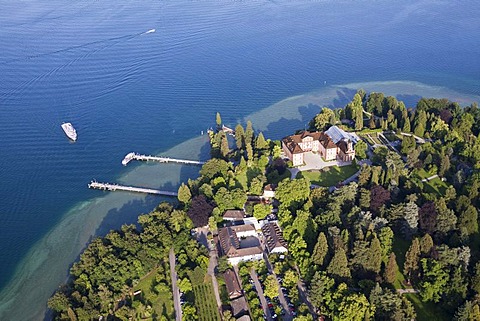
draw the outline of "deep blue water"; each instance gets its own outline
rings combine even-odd
[[[120,165],[121,158],[130,150],[148,153],[162,152],[196,135],[213,124],[215,111],[221,111],[224,121],[232,124],[249,114],[285,98],[321,88],[325,84],[371,81],[406,80],[447,87],[465,94],[480,95],[480,4],[475,1],[456,3],[432,1],[394,3],[390,1],[337,1],[299,2],[235,1],[26,1],[22,2],[2,1],[0,7],[0,200],[0,288],[8,283],[25,255],[75,205],[98,196],[98,192],[87,190],[86,185],[92,178],[114,181],[129,170]],[[59,126],[64,121],[72,121],[80,137],[76,143],[69,143]],[[154,27],[155,33],[143,34]],[[129,212],[136,213],[137,208],[132,207]]]

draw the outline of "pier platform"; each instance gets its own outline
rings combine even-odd
[[[131,152],[126,155],[122,161],[122,165],[126,166],[131,160],[148,161],[154,161],[162,163],[176,163],[188,165],[202,165],[206,162],[181,159],[172,158],[147,155],[138,154],[138,153]]]
[[[158,195],[169,196],[175,197],[179,194],[177,192],[165,191],[147,188],[120,185],[116,184],[104,183],[93,181],[88,185],[89,188],[94,189],[104,190],[111,191],[124,191],[142,193]]]

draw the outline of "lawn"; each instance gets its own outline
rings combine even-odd
[[[441,179],[437,177],[427,182],[425,182],[424,188],[425,192],[430,193],[436,193],[440,196],[444,196],[446,191],[448,187],[447,183],[441,180]]]
[[[432,302],[422,302],[418,294],[409,293],[404,296],[411,301],[415,308],[417,315],[417,319],[415,320],[422,321],[429,321],[433,320],[438,321],[447,321],[451,319],[451,317],[447,316],[445,311],[440,308],[440,306]]]
[[[404,284],[405,278],[401,271],[403,270],[404,263],[405,259],[405,255],[410,245],[410,243],[409,242],[398,237],[394,237],[393,244],[393,252],[395,253],[397,265],[398,265],[399,269],[397,273],[397,279],[394,285],[395,289],[400,289],[411,288],[411,287]]]
[[[153,287],[157,273],[157,269],[152,271],[135,286],[134,291],[142,290],[141,297],[147,302],[151,305],[155,313],[155,315],[159,316],[163,315],[169,319],[174,317],[174,310],[173,299],[171,289],[168,291],[157,293],[153,291]],[[147,320],[154,320],[152,319],[144,319]]]
[[[310,181],[313,184],[326,187],[334,186],[339,183],[350,177],[358,171],[359,166],[351,164],[353,165],[341,166],[342,167],[336,166],[329,167],[326,172],[325,169],[321,171],[316,170],[312,171],[305,171],[297,173],[297,178],[307,177]]]

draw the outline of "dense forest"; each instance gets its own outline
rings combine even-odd
[[[134,318],[172,319],[171,309],[166,307],[163,314],[147,311],[155,304],[147,299],[136,301],[133,295],[136,285],[151,273],[156,273],[152,291],[159,295],[167,292],[171,284],[168,274],[168,251],[173,247],[182,257],[181,281],[185,283],[197,266],[205,271],[208,264],[208,252],[191,237],[190,228],[208,225],[213,232],[221,221],[224,210],[244,208],[248,195],[261,195],[266,184],[277,184],[278,219],[297,273],[307,286],[309,299],[314,308],[311,314],[333,320],[392,320],[431,319],[480,320],[480,235],[478,229],[478,211],[480,203],[480,111],[476,104],[463,108],[445,99],[421,99],[414,108],[407,109],[403,102],[379,93],[366,93],[360,90],[345,108],[334,110],[323,108],[310,123],[311,130],[324,130],[334,124],[355,132],[363,139],[355,147],[358,159],[367,159],[360,169],[357,181],[344,186],[313,187],[307,177],[290,180],[289,161],[282,160],[280,142],[267,139],[260,133],[255,133],[251,121],[244,127],[237,124],[234,138],[230,138],[222,131],[210,131],[211,159],[200,169],[200,176],[181,185],[178,192],[178,205],[162,204],[151,213],[139,217],[138,226],[126,226],[92,242],[71,269],[71,281],[59,289],[49,301],[49,307],[55,311],[58,320],[89,320],[104,317],[110,320],[126,320]],[[262,205],[247,209],[247,213],[261,219],[272,210]],[[188,306],[184,319],[196,320],[195,306]],[[313,320],[313,315],[297,316],[297,320]],[[379,132],[387,139],[378,143],[376,136]],[[222,125],[221,117],[217,113],[217,127]]]

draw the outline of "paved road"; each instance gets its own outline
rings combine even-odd
[[[263,290],[259,281],[258,278],[256,271],[253,268],[250,272],[251,277],[254,282],[256,289],[257,292],[264,312],[267,317],[267,321],[268,320],[272,321],[272,318],[264,295]]]
[[[177,284],[177,274],[175,268],[175,254],[173,248],[171,248],[169,253],[170,273],[171,275],[172,289],[174,301],[174,305],[176,313],[176,321],[181,321],[182,319],[182,310],[180,300],[180,293]]]
[[[280,288],[281,288],[281,284],[279,284],[277,277],[277,276],[274,271],[266,253],[264,253],[264,257],[268,271],[274,276],[277,282],[279,291],[279,299],[282,306],[285,311],[285,315],[283,317],[282,315],[282,320],[289,321],[293,320],[293,315],[292,315],[287,302],[283,293]]]
[[[217,253],[215,249],[209,249],[209,257],[210,257],[208,269],[207,273],[211,276],[212,280],[215,297],[217,302],[217,306],[219,310],[220,313],[222,304],[220,297],[218,287],[218,283],[215,274],[215,270],[217,266]]]
[[[307,306],[314,319],[315,320],[317,316],[315,310],[315,309],[309,300],[307,295],[304,283],[300,280],[297,282],[297,286],[299,293],[300,298]]]

